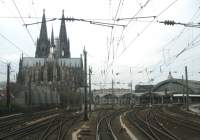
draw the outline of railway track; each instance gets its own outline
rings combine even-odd
[[[194,119],[193,121],[193,117],[186,116],[182,115],[182,116],[178,113],[171,113],[167,111],[155,109],[154,113],[155,112],[157,113],[157,117],[161,120],[163,124],[176,134],[176,136],[177,136],[183,140],[188,140],[188,139],[192,140],[196,140],[199,139],[200,135],[200,126],[199,122]]]
[[[107,112],[102,113],[98,115],[99,121],[98,119],[97,125],[96,136],[96,140],[118,140],[117,137],[114,132],[112,128],[112,127],[111,123],[114,118],[117,114],[115,111],[115,113],[111,112],[113,113],[107,111]]]
[[[52,110],[40,112],[32,113],[34,114],[29,114],[28,116],[24,115],[25,114],[9,117],[4,117],[0,122],[0,140],[3,139],[7,139],[7,140],[11,139],[13,140],[22,139],[26,140],[27,139],[37,139],[41,140],[46,139],[51,139],[62,140],[68,132],[73,124],[74,124],[81,115],[80,113],[74,113],[67,111],[61,110],[55,109],[57,110]],[[41,132],[43,132],[42,134],[41,136]],[[5,121],[2,120],[5,119]],[[31,117],[29,116],[32,115]]]
[[[56,115],[49,116],[36,121],[30,122],[23,126],[19,128],[8,132],[0,135],[0,139],[11,139],[13,140],[20,139],[25,136],[29,135],[38,131],[39,131],[49,124],[50,121],[56,117],[59,117],[59,114],[54,114]]]
[[[82,115],[82,114],[78,113],[80,114],[75,114],[75,115],[73,114],[66,116],[66,114],[65,114],[57,119],[53,120],[48,126],[39,138],[38,140],[45,140],[49,139],[58,140],[63,140],[73,125],[79,120]]]
[[[192,116],[193,120],[195,120],[200,121],[200,116],[194,113],[189,112],[183,109],[183,106],[175,106],[174,104],[174,106],[166,108],[167,107],[163,107],[162,110],[166,112],[172,113],[183,116],[187,118],[191,118]]]
[[[161,117],[159,118],[167,119],[172,122],[177,123],[175,124],[180,125],[193,130],[196,131],[200,132],[200,122],[199,124],[200,119],[194,118],[192,116],[188,117],[190,116],[185,116],[183,112],[182,116],[181,114],[173,113],[175,112],[170,112],[165,109],[162,109],[162,111],[158,110],[157,109],[157,113],[158,111],[157,116]]]
[[[139,129],[146,137],[146,139],[155,140],[178,140],[180,139],[176,136],[166,128],[162,125],[162,124],[156,117],[154,113],[153,113],[149,110],[145,110],[141,111],[137,110],[135,111],[129,112],[127,115],[128,121],[133,125]]]
[[[127,118],[130,123],[144,134],[144,139],[157,140],[195,140],[199,139],[200,135],[200,127],[199,123],[197,123],[193,122],[192,118],[182,116],[174,114],[175,113],[163,112],[162,108],[155,107],[151,107],[153,108],[141,108],[135,109],[131,112],[127,113]]]
[[[27,114],[22,113],[18,114],[9,115],[9,116],[0,117],[0,136],[3,133],[7,133],[8,131],[12,131],[20,128],[21,127],[25,126],[27,122],[34,121],[32,120],[37,120],[43,117],[58,113],[59,112],[61,111],[57,109],[52,109],[54,110],[49,110],[45,111],[35,112]]]
[[[180,139],[176,136],[168,129],[160,122],[154,112],[150,110],[149,109],[146,113],[145,122],[143,123],[147,123],[148,128],[152,135],[155,140],[180,140]]]

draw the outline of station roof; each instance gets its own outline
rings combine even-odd
[[[198,94],[189,94],[189,97],[200,97],[200,95]],[[174,97],[182,97],[183,95],[183,94],[173,94]],[[186,94],[184,94],[184,96],[186,96]]]
[[[164,85],[166,85],[172,83],[183,86],[186,86],[185,81],[186,80],[182,81],[182,79],[170,78],[172,79],[168,79],[161,82],[157,84],[153,87],[152,91],[157,92],[159,88],[160,87]],[[194,94],[196,93],[200,93],[200,81],[190,80],[188,80],[188,84],[189,90],[191,90]]]

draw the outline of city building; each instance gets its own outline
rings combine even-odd
[[[18,93],[21,98],[25,97],[24,104],[40,105],[59,104],[66,106],[75,104],[80,103],[79,98],[81,97],[77,93],[82,84],[83,78],[82,79],[83,68],[82,57],[76,58],[71,58],[70,45],[69,37],[67,36],[67,32],[65,23],[64,10],[62,13],[61,23],[60,28],[59,37],[55,39],[54,34],[53,28],[52,27],[51,37],[49,40],[48,35],[45,14],[45,10],[44,10],[41,24],[41,28],[38,40],[37,38],[35,57],[23,57],[23,54],[20,59],[19,66],[19,70],[17,78],[17,84],[25,86],[25,90],[21,90],[25,93]]]

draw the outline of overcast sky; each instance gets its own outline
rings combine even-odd
[[[200,35],[200,28],[195,28],[185,27],[180,25],[170,26],[166,26],[155,21],[172,20],[179,22],[187,23],[191,22],[196,23],[200,22],[200,0],[56,0],[0,0],[0,59],[0,81],[6,80],[6,66],[1,61],[7,61],[11,62],[12,70],[12,79],[14,79],[14,73],[18,71],[18,62],[23,49],[24,56],[34,57],[35,53],[35,43],[40,31],[40,24],[26,27],[34,40],[32,40],[23,24],[22,19],[18,18],[10,18],[20,16],[13,2],[15,2],[22,16],[25,23],[33,23],[41,20],[43,9],[45,9],[47,19],[60,18],[62,13],[62,9],[64,9],[66,17],[82,18],[96,21],[113,23],[127,26],[124,28],[120,26],[114,26],[114,28],[100,26],[82,22],[66,22],[67,33],[71,44],[71,53],[72,57],[79,57],[83,50],[84,46],[88,52],[88,62],[93,69],[93,78],[94,88],[100,88],[99,83],[106,83],[107,87],[111,86],[110,84],[112,77],[115,81],[119,81],[124,84],[114,86],[116,86],[128,88],[127,83],[132,81],[134,85],[139,83],[148,84],[154,84],[167,78],[170,70],[175,78],[181,78],[181,75],[184,74],[184,66],[188,65],[189,79],[196,80],[200,80],[200,54],[200,49],[199,45]],[[58,36],[59,32],[60,22],[61,21],[58,20],[47,23],[48,33],[49,38],[52,27],[54,28],[54,35]],[[155,19],[149,18],[134,20],[127,20],[113,21],[113,19],[118,19],[134,17],[145,17],[148,16],[159,16]],[[10,43],[5,37],[14,43],[16,46]],[[185,48],[184,52],[178,55]],[[119,72],[119,76],[114,74]]]

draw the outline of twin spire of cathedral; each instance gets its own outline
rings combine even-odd
[[[59,58],[70,58],[70,45],[69,40],[67,37],[67,33],[65,24],[64,9],[62,12],[61,24],[60,29],[59,38],[54,43],[54,33],[53,28],[52,26],[51,39],[52,40],[48,39],[47,31],[46,20],[45,14],[45,10],[43,10],[42,22],[41,27],[39,38],[37,40],[37,46],[35,56],[37,58],[46,58],[50,55],[51,51],[49,50],[53,49],[54,57]]]

